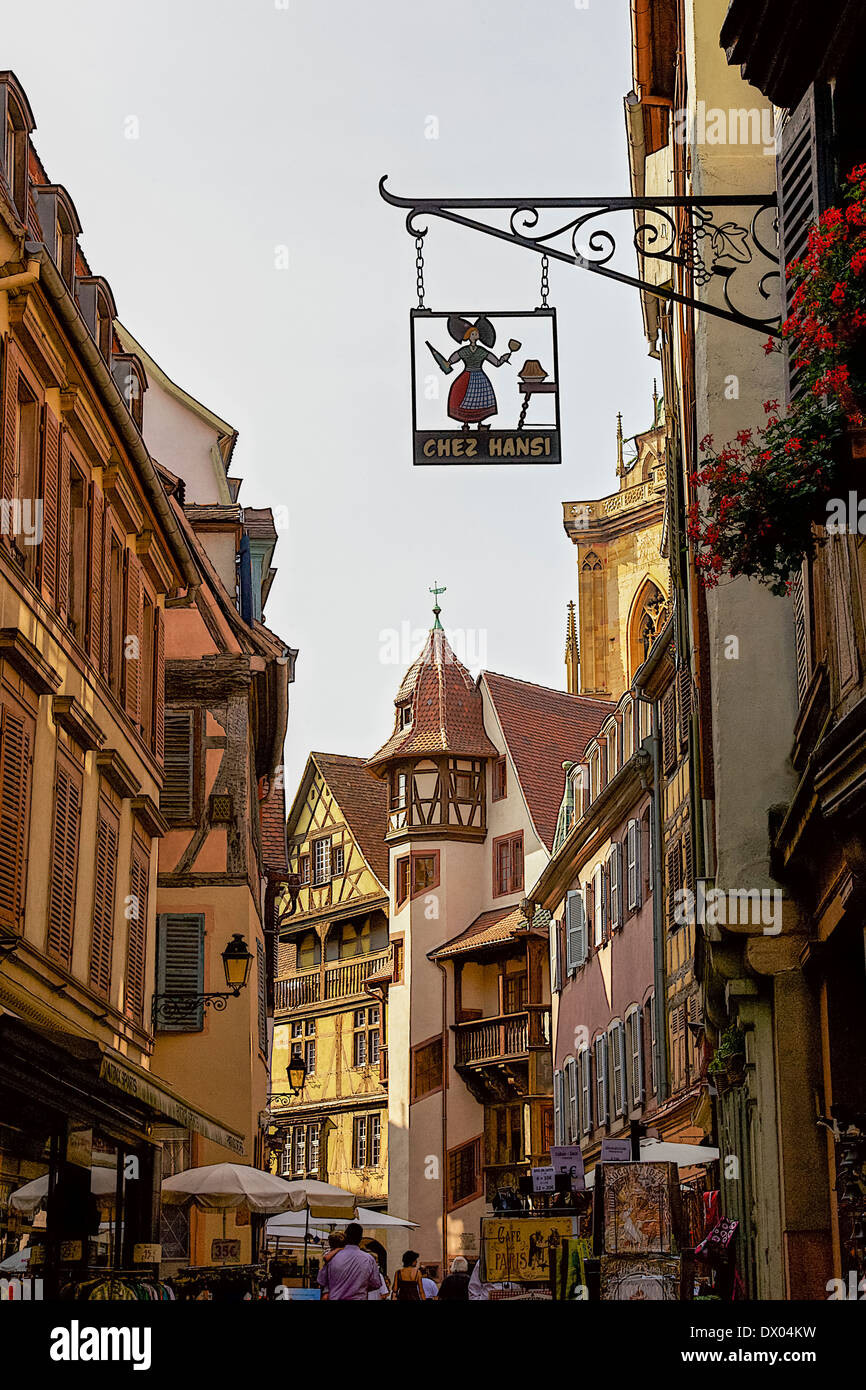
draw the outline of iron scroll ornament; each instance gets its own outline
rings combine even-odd
[[[776,194],[746,195],[589,198],[403,198],[386,189],[387,174],[380,179],[379,193],[388,204],[407,209],[406,229],[414,238],[423,238],[430,229],[417,219],[437,217],[613,279],[664,300],[671,300],[762,333],[779,338],[781,276],[778,250],[778,207]],[[608,226],[593,226],[596,220],[630,212],[635,220],[627,240],[641,265],[647,262],[668,263],[672,279],[656,283],[611,267],[618,248],[616,235]],[[683,293],[672,286],[674,270],[690,271],[697,290],[720,283],[723,305]],[[734,298],[741,284],[750,283],[749,297],[768,312],[750,312]],[[466,215],[469,210],[509,213],[504,226]],[[725,218],[725,209],[737,209],[746,214],[745,223]],[[565,219],[540,217],[542,213],[571,212]]]
[[[188,1022],[193,1019],[207,1007],[211,1007],[218,1012],[224,1011],[230,998],[239,998],[239,991],[230,990],[223,992],[164,994],[153,994],[152,999],[152,1012],[154,1028],[168,1024]]]

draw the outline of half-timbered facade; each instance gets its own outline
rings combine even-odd
[[[275,985],[272,1120],[277,1149],[275,1164],[287,1177],[316,1176],[356,1193],[361,1206],[383,1207],[388,1199],[387,1046],[383,982],[391,978],[395,948],[389,939],[388,900],[388,858],[385,843],[388,809],[385,791],[365,772],[364,759],[312,752],[288,817],[289,876],[279,904],[280,942]],[[285,1080],[289,1059],[300,1053],[307,1074],[302,1092],[293,1096]]]

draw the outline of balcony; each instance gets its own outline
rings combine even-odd
[[[488,1064],[505,1063],[526,1060],[531,1049],[546,1047],[550,1044],[550,1006],[533,1005],[520,1012],[496,1016],[455,1025],[455,1066],[471,1068]]]
[[[295,972],[290,976],[276,979],[274,1003],[276,1012],[291,1011],[305,1006],[364,996],[364,984],[369,977],[392,964],[392,946],[385,950],[347,960],[328,963],[323,968],[318,966]]]

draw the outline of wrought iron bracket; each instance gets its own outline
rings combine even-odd
[[[184,1022],[194,1017],[201,1010],[211,1007],[218,1012],[224,1011],[230,998],[237,998],[241,995],[239,989],[201,993],[153,994],[152,999],[152,1019],[154,1027],[167,1023]]]
[[[379,182],[380,196],[390,205],[407,209],[406,229],[413,238],[425,237],[429,229],[422,220],[434,216],[612,279],[665,301],[671,300],[773,337],[779,337],[781,281],[778,247],[778,211],[776,194],[650,197],[446,198],[403,198],[386,189],[387,174]],[[615,214],[631,214],[634,226],[626,239],[638,256],[639,276],[610,266],[617,252],[617,238],[608,227],[591,224]],[[669,265],[671,275],[647,280],[646,263]],[[694,294],[675,289],[674,275],[691,273]],[[472,211],[509,214],[499,223],[470,215]],[[720,288],[721,303],[697,295],[698,290]],[[745,220],[724,220],[724,209],[739,209]]]

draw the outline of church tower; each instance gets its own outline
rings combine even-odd
[[[668,613],[669,573],[665,543],[666,439],[664,404],[653,389],[653,422],[647,430],[624,440],[621,415],[617,417],[616,446],[617,491],[599,499],[563,503],[563,527],[576,548],[578,576],[579,686],[582,695],[616,700],[626,691],[648,651],[653,633],[665,622]],[[565,659],[569,693],[577,693],[577,636],[572,646],[570,616]]]

